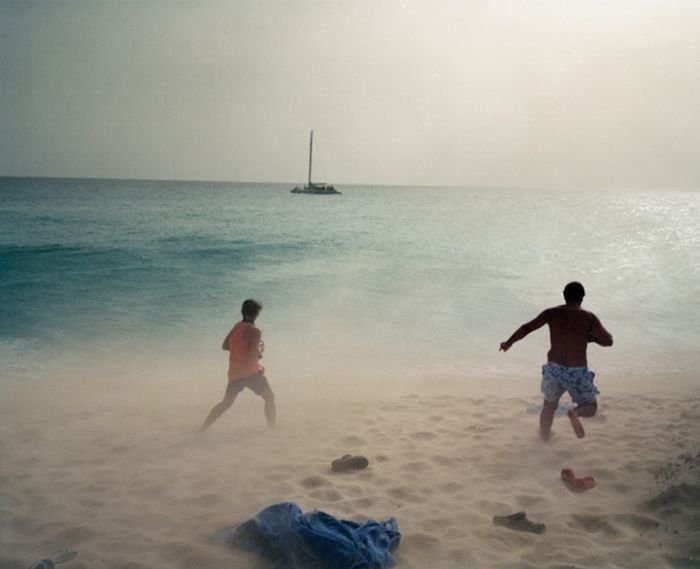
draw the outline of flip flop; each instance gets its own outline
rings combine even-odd
[[[581,492],[594,487],[596,483],[593,477],[589,476],[581,477],[576,477],[572,469],[566,468],[561,471],[561,477],[569,489],[573,491]]]
[[[77,551],[66,548],[54,553],[48,558],[36,562],[30,566],[30,569],[55,569],[56,565],[70,561],[78,555]]]
[[[366,457],[359,455],[355,456],[349,455],[345,455],[342,457],[331,462],[331,466],[332,470],[338,472],[353,470],[360,470],[368,467],[369,462]]]
[[[55,564],[52,559],[49,558],[38,561],[31,565],[29,569],[55,569]]]
[[[503,516],[493,516],[493,524],[517,531],[524,531],[539,534],[543,533],[545,531],[546,527],[544,523],[533,522],[527,518],[526,512],[523,511],[512,514]]]

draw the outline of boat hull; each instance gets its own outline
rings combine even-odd
[[[337,195],[342,193],[334,188],[334,186],[325,184],[314,184],[301,187],[302,186],[297,186],[291,190],[291,193],[307,194],[324,195]]]

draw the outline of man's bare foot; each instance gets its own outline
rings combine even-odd
[[[572,426],[575,433],[578,438],[583,438],[585,435],[585,431],[575,410],[571,409],[573,410],[569,410],[567,414]]]
[[[543,442],[548,442],[551,440],[552,436],[552,432],[550,431],[546,432],[540,431],[540,436]]]

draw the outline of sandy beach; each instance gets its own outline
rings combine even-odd
[[[231,551],[207,541],[217,529],[251,517],[265,506],[281,501],[295,501],[305,510],[319,509],[339,517],[357,520],[397,518],[402,537],[395,556],[399,568],[629,568],[700,567],[700,486],[700,392],[691,388],[681,396],[653,393],[632,399],[621,391],[603,396],[599,416],[585,422],[587,438],[577,440],[565,416],[555,418],[553,440],[543,444],[537,433],[538,386],[534,380],[512,390],[507,383],[485,382],[476,396],[472,386],[446,387],[432,381],[383,391],[348,382],[301,387],[293,382],[274,381],[279,409],[279,428],[273,432],[266,429],[260,400],[247,391],[204,436],[195,432],[223,387],[212,380],[198,385],[183,381],[121,382],[67,380],[60,382],[5,382],[1,396],[0,569],[21,569],[63,547],[77,549],[79,557],[61,567],[77,569],[239,568],[267,566],[252,554]],[[547,524],[545,533],[538,535],[495,526],[491,518],[524,510],[531,520]],[[330,462],[346,453],[366,455],[370,463],[366,471],[332,473]],[[597,486],[583,493],[570,492],[559,477],[562,468],[595,478]]]

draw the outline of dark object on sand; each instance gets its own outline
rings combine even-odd
[[[498,525],[517,531],[522,531],[540,534],[544,532],[546,528],[544,523],[533,522],[528,519],[525,512],[521,511],[510,515],[502,516],[494,516],[493,521],[494,525]]]
[[[48,558],[36,562],[30,566],[30,569],[55,569],[55,564],[53,560]]]
[[[561,471],[561,477],[569,489],[576,492],[581,492],[594,487],[596,483],[593,477],[588,476],[582,477],[576,477],[573,470],[567,468]]]
[[[363,523],[341,519],[321,511],[303,512],[297,504],[289,502],[270,505],[253,518],[218,531],[210,538],[212,542],[247,551],[257,553],[269,561],[275,569],[297,569],[301,567],[319,569],[388,569],[396,564],[391,552],[399,545],[400,537],[397,521],[393,518],[383,521],[368,520]]]
[[[30,569],[55,569],[55,565],[67,562],[73,559],[78,555],[77,551],[71,550],[64,548],[64,549],[53,554],[48,558],[36,562],[30,566]]]
[[[369,462],[366,457],[359,455],[351,455],[347,454],[342,457],[331,462],[331,466],[332,470],[338,472],[353,470],[359,470],[367,468]]]

